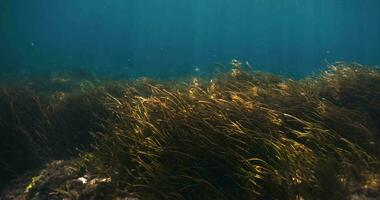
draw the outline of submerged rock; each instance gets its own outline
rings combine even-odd
[[[48,200],[62,199],[69,200],[92,200],[101,199],[138,200],[135,198],[128,197],[125,192],[115,190],[115,188],[112,184],[111,178],[103,177],[97,177],[93,175],[85,174],[81,169],[76,166],[75,161],[61,161],[54,161],[47,164],[45,168],[37,172],[28,174],[24,177],[17,180],[10,186],[5,189],[1,194],[0,200]]]
[[[107,177],[98,177],[94,175],[87,174],[76,165],[76,161],[64,161],[60,160],[50,162],[42,170],[32,173],[27,173],[23,177],[16,180],[8,187],[0,193],[0,200],[84,200],[138,200],[138,198],[133,197],[126,192],[115,189],[116,187],[112,183],[112,179]],[[349,197],[350,200],[374,200],[380,198],[380,175],[368,174],[362,185],[352,185],[352,193]]]

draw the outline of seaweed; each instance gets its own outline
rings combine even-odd
[[[380,115],[380,73],[378,69],[351,63],[335,63],[319,74],[299,80],[295,80],[272,74],[253,71],[249,64],[233,60],[226,68],[211,79],[203,77],[187,77],[183,79],[162,81],[146,78],[118,81],[84,77],[82,72],[73,76],[65,75],[66,84],[49,84],[38,87],[17,88],[13,86],[3,87],[0,94],[0,105],[3,111],[0,120],[0,132],[5,139],[1,146],[0,169],[1,180],[9,180],[32,166],[23,163],[43,163],[48,160],[75,157],[85,171],[93,176],[107,179],[115,191],[123,191],[130,196],[142,199],[344,199],[353,194],[360,185],[368,182],[369,174],[378,174]],[[9,169],[17,169],[8,177]],[[56,75],[55,81],[64,75]],[[31,182],[38,188],[38,183]]]
[[[78,154],[80,150],[88,150],[93,139],[91,132],[102,131],[102,119],[107,117],[107,112],[104,105],[100,102],[102,95],[101,89],[86,89],[80,88],[73,90],[69,93],[54,89],[47,92],[45,87],[42,91],[33,89],[27,85],[23,87],[13,85],[0,87],[0,180],[0,188],[14,178],[28,170],[33,169],[50,160],[55,159],[69,158]]]
[[[333,198],[340,199],[349,194],[348,183],[360,181],[361,172],[368,170],[377,162],[378,155],[374,147],[378,147],[377,132],[377,119],[369,117],[377,115],[379,98],[376,93],[380,87],[377,83],[380,79],[378,70],[348,65],[333,66],[320,76],[295,81],[273,75],[243,70],[240,62],[234,60],[231,73],[221,75],[210,81],[195,78],[186,83],[186,87],[142,82],[138,89],[133,85],[127,85],[124,91],[146,91],[142,94],[126,95],[122,98],[109,98],[111,109],[119,118],[109,123],[110,130],[100,136],[94,154],[94,163],[101,172],[142,199],[258,199]],[[365,99],[366,105],[362,105],[358,99]]]
[[[1,137],[0,146],[0,180],[3,182],[15,176],[19,172],[35,166],[37,160],[44,157],[49,150],[48,148],[43,148],[39,145],[47,142],[46,133],[49,128],[45,120],[46,118],[45,114],[46,110],[43,100],[34,94],[26,90],[5,88],[1,87],[0,90],[0,107],[1,111],[0,116],[0,133]]]

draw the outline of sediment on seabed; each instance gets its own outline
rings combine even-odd
[[[4,85],[0,88],[0,172],[0,184],[3,188],[2,199],[87,199],[91,198],[112,199],[353,199],[380,199],[380,188],[378,160],[380,156],[379,134],[380,126],[380,69],[357,64],[337,63],[317,75],[297,81],[272,74],[251,71],[238,61],[233,61],[231,72],[222,72],[209,81],[199,77],[173,81],[158,81],[145,78],[126,81],[101,80],[94,78],[84,79],[63,74],[56,74],[40,79],[26,80],[24,84],[8,86]]]

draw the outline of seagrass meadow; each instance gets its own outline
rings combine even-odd
[[[379,165],[380,151],[380,69],[353,63],[336,63],[318,74],[298,80],[294,80],[268,73],[252,71],[246,65],[234,60],[231,64],[230,70],[217,73],[212,78],[190,77],[174,80],[156,80],[145,78],[133,80],[107,80],[90,73],[85,78],[68,73],[57,73],[26,79],[12,85],[5,81],[0,88],[0,183],[2,199],[318,199],[380,199]]]

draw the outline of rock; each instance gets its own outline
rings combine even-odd
[[[48,164],[47,164],[45,168],[31,175],[30,174],[4,191],[3,195],[0,200],[80,200],[105,200],[109,199],[132,200],[139,200],[131,197],[129,197],[125,192],[117,190],[112,184],[112,179],[108,177],[99,177],[87,174],[81,170],[75,165],[75,161],[54,161]]]

